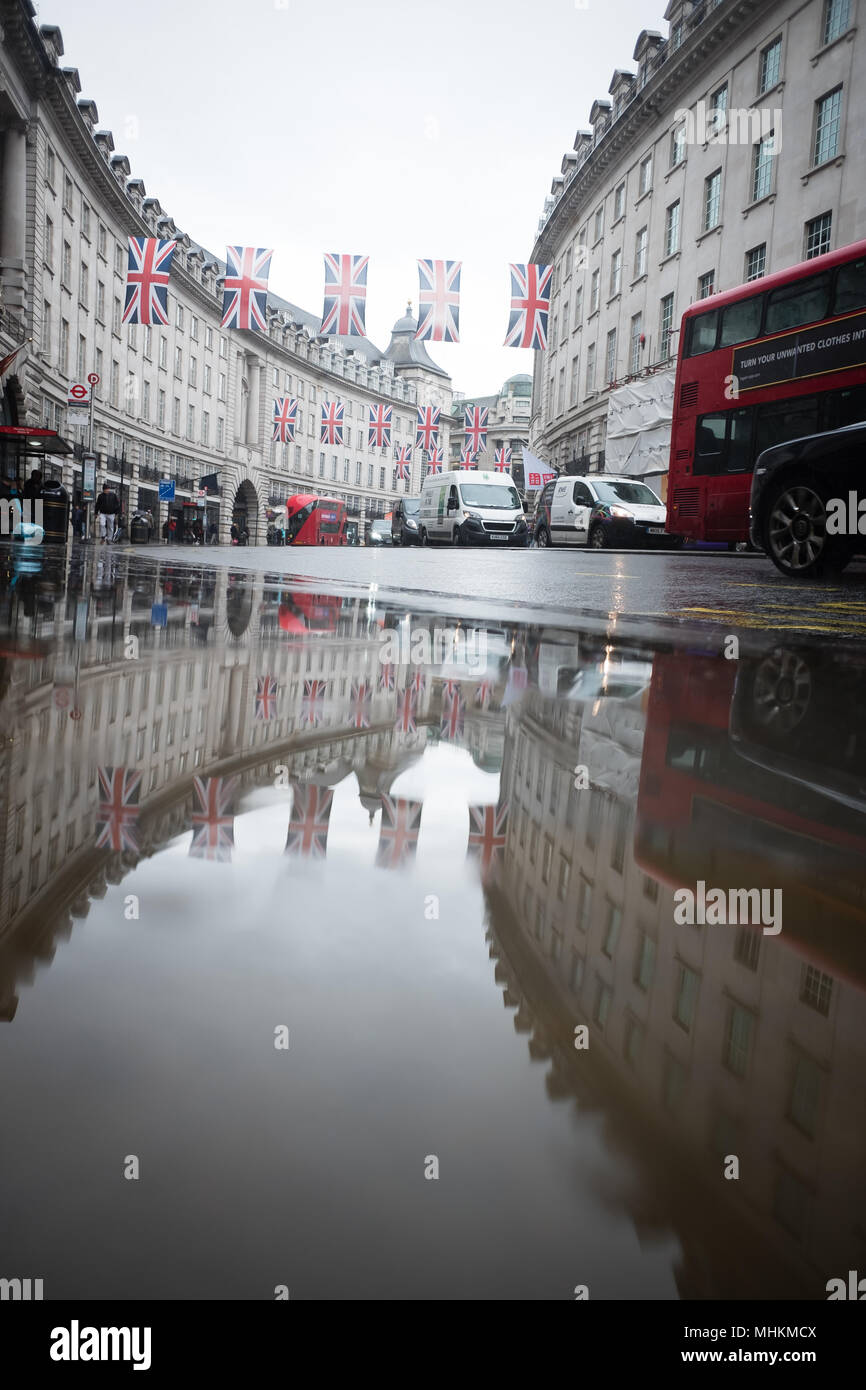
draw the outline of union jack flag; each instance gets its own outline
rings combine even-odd
[[[419,325],[414,338],[459,343],[459,301],[461,262],[440,260],[419,259]]]
[[[227,246],[227,263],[223,289],[223,307],[222,326],[234,329],[258,330],[267,333],[266,309],[268,280],[272,250],[263,248],[234,246]]]
[[[324,335],[330,334],[360,336],[365,336],[365,305],[367,289],[367,273],[369,257],[334,254],[324,254],[325,286],[323,319],[320,332]]]
[[[344,438],[344,405],[333,402],[323,402],[321,409],[321,435],[320,442],[335,445],[342,445]]]
[[[506,831],[508,816],[508,802],[498,805],[469,806],[470,826],[467,851],[467,857],[478,860],[482,878],[486,879],[494,862],[502,857],[506,843]]]
[[[397,868],[414,858],[417,847],[423,803],[382,795],[382,816],[376,862],[377,866],[385,868]]]
[[[465,703],[458,692],[451,698],[443,701],[443,707],[440,722],[440,737],[449,740],[457,739],[463,734],[464,725]]]
[[[417,669],[412,677],[410,683],[410,687],[418,697],[426,691],[426,677],[424,673],[421,669]]]
[[[471,447],[475,454],[480,452],[486,447],[486,443],[489,409],[485,407],[470,406],[465,409],[465,427],[464,431],[467,445]]]
[[[467,443],[462,448],[460,454],[460,466],[463,468],[473,468],[475,464],[475,460],[477,456],[473,451],[471,445]]]
[[[234,844],[232,802],[236,785],[237,778],[202,778],[197,775],[194,779],[194,789],[197,805],[192,814],[193,836],[189,852],[190,857],[220,862],[230,862]]]
[[[356,681],[352,683],[350,709],[350,723],[355,729],[370,728],[372,691],[365,681]]]
[[[442,447],[437,447],[429,450],[427,470],[428,475],[443,472],[444,454]]]
[[[417,445],[428,451],[438,444],[440,413],[440,407],[418,406],[417,413],[416,436],[415,441]]]
[[[318,679],[304,680],[303,707],[305,721],[314,726],[321,724],[324,713],[324,705],[327,686],[325,681]]]
[[[123,323],[149,325],[168,325],[167,290],[176,241],[130,237]]]
[[[271,676],[257,677],[255,704],[255,719],[269,721],[276,716],[276,699],[278,687],[276,679]]]
[[[274,442],[287,443],[294,442],[298,413],[298,400],[294,398],[283,397],[274,400],[273,434],[272,438]]]
[[[497,471],[509,472],[512,464],[512,450],[510,446],[502,446],[501,448],[497,448],[494,453],[494,470]]]
[[[531,264],[510,264],[512,293],[510,314],[505,346],[544,349],[547,345],[547,327],[550,298],[550,291],[553,267]]]
[[[397,478],[403,480],[410,478],[411,474],[411,459],[412,451],[410,446],[404,445],[399,448],[396,455],[395,473]]]
[[[400,732],[407,733],[417,732],[416,716],[416,700],[415,693],[411,686],[401,692],[399,697],[395,729]]]
[[[391,443],[392,413],[392,406],[370,405],[369,412],[368,446],[378,448],[389,447]]]
[[[443,682],[442,691],[442,696],[443,702],[450,701],[461,696],[461,692],[460,682],[454,679],[448,679]]]
[[[396,683],[396,676],[394,664],[389,663],[385,663],[380,665],[379,679],[378,683],[380,691],[385,690],[394,690]]]
[[[293,796],[292,813],[288,829],[285,854],[299,858],[324,859],[326,855],[329,820],[333,798],[333,790],[310,783],[292,783]]]
[[[100,796],[96,824],[97,834],[96,847],[114,850],[130,850],[135,851],[139,849],[135,823],[138,818],[142,773],[135,769],[97,767]]]
[[[482,709],[486,709],[489,704],[493,690],[493,682],[489,680],[481,680],[475,688],[474,700],[474,704]]]

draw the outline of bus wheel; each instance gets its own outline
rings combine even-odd
[[[844,543],[827,535],[827,500],[822,487],[807,476],[800,475],[786,478],[772,490],[764,508],[762,533],[765,551],[779,570],[790,578],[817,578],[829,571],[839,573],[851,559],[851,551]]]
[[[589,537],[589,544],[591,548],[606,548],[608,543],[607,535],[602,524],[596,524],[591,531]]]

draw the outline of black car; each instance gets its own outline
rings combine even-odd
[[[866,554],[866,488],[861,513],[858,490],[866,480],[863,459],[866,442],[866,421],[827,432],[811,435],[776,445],[760,453],[755,465],[750,496],[750,533],[753,544],[764,551],[782,573],[789,577],[811,579],[840,572],[855,554]]]
[[[394,545],[407,545],[420,544],[419,514],[420,498],[407,498],[397,499],[394,504],[392,512],[392,540]]]

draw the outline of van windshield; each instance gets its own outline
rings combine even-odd
[[[621,480],[601,481],[593,478],[593,485],[601,501],[606,502],[614,502],[618,501],[642,505],[659,506],[663,505],[659,497],[644,483]]]
[[[465,506],[477,506],[494,509],[520,510],[520,503],[516,488],[502,484],[482,484],[460,483],[460,491]]]
[[[418,516],[419,511],[419,499],[405,499],[402,504],[404,514],[408,517]]]

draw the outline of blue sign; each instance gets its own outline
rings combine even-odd
[[[165,501],[170,502],[175,500],[175,481],[160,481],[158,485],[158,496],[160,501]]]
[[[167,626],[167,605],[156,603],[152,605],[151,616],[151,620],[152,626],[164,628]]]

